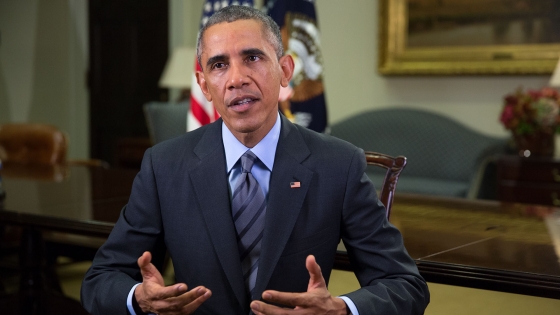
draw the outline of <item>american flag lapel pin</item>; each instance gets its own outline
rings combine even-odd
[[[300,188],[301,184],[299,181],[295,181],[297,182],[290,182],[290,188]]]

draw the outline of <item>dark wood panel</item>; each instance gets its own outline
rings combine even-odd
[[[546,184],[526,182],[508,181],[501,181],[499,187],[500,200],[508,202],[517,202],[539,204],[555,206],[560,206],[560,185],[556,184]]]
[[[516,156],[504,156],[500,158],[499,167],[500,178],[504,180],[510,180],[534,182],[559,183],[560,185],[560,160],[549,158],[523,158]]]
[[[560,299],[560,278],[528,273],[503,271],[497,269],[475,268],[471,266],[458,264],[439,263],[428,261],[417,261],[417,265],[421,274],[426,281],[430,282],[460,286],[511,293],[543,297]]]
[[[158,82],[168,57],[168,1],[101,0],[89,1],[90,53],[90,124],[91,156],[115,164],[115,148],[119,139],[127,137],[149,137],[142,108],[143,104],[165,98],[167,91],[158,87]]]
[[[517,156],[501,156],[498,161],[498,198],[503,201],[510,202],[517,202],[560,206],[560,160],[552,158],[540,157],[525,158]]]

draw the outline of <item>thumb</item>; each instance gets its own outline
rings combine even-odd
[[[322,274],[320,266],[317,263],[314,256],[313,255],[309,255],[306,259],[306,267],[310,275],[310,279],[308,285],[308,292],[314,289],[321,288],[326,288],[326,284]]]
[[[152,257],[150,252],[147,251],[142,254],[142,256],[138,258],[137,262],[141,272],[143,278],[143,282],[149,281],[154,282],[164,287],[163,277],[159,271],[151,262]]]

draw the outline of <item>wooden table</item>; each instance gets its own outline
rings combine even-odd
[[[428,281],[447,284],[554,298],[560,298],[560,208],[487,201],[477,201],[397,194],[393,208],[391,220],[402,232],[407,250],[415,260],[422,274]],[[42,231],[47,230],[69,232],[79,235],[107,237],[122,208],[126,203],[136,171],[131,170],[72,167],[61,181],[34,180],[5,177],[3,182],[7,195],[3,209],[0,213],[0,224],[18,225]],[[350,270],[351,267],[344,251],[337,254],[337,268]]]
[[[126,169],[106,169],[99,167],[67,166],[22,167],[15,165],[5,166],[2,172],[2,187],[6,194],[5,199],[0,202],[0,225],[17,226],[23,227],[20,250],[20,288],[17,293],[9,296],[0,296],[0,308],[4,314],[87,314],[79,302],[62,295],[52,280],[54,274],[45,261],[45,248],[43,233],[66,232],[81,236],[107,238],[122,208],[128,200],[132,183],[137,171]]]
[[[414,258],[423,277],[430,282],[553,298],[560,298],[560,208],[532,205],[433,197],[396,194],[390,221],[399,228],[403,235],[405,245],[410,255]],[[344,251],[338,251],[336,265],[338,269],[352,270]]]

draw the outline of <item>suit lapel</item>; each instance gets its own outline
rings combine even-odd
[[[232,219],[227,180],[225,155],[222,142],[221,129],[221,120],[211,124],[193,151],[201,159],[189,172],[208,231],[216,253],[233,291],[241,305],[245,308],[248,303],[248,297],[246,296],[237,242],[237,236]],[[247,308],[246,313],[250,312]]]
[[[309,156],[310,151],[296,127],[282,116],[282,128],[277,148],[273,170],[271,175],[265,225],[259,261],[259,267],[255,292],[256,296],[260,296],[268,283],[280,256],[291,234],[312,179],[314,173],[300,163]],[[300,188],[291,188],[290,182],[300,182]]]

